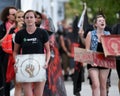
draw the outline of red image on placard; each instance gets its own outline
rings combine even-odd
[[[105,36],[102,36],[101,40],[102,42],[103,47],[105,56],[120,56],[120,35],[109,35]]]

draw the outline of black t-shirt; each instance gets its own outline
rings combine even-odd
[[[26,30],[27,29],[23,29],[16,33],[15,40],[15,41],[18,45],[19,43],[22,49],[22,54],[35,54],[40,53],[40,54],[44,53],[44,43],[46,43],[49,39],[48,33],[44,30],[39,28],[37,28],[35,32],[32,34],[28,34]]]
[[[102,43],[98,42],[97,48],[97,52],[103,52],[101,53],[105,52],[103,50]]]

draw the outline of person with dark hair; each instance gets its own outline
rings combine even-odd
[[[59,34],[58,39],[59,39],[58,42],[59,46],[59,50],[61,58],[61,64],[63,69],[64,75],[64,80],[67,81],[69,76],[70,65],[69,58],[70,52],[69,51],[69,47],[67,34],[68,34],[66,22],[64,19],[61,23],[60,21],[58,25],[59,26],[58,33]]]
[[[15,81],[14,83],[15,87],[15,96],[21,96],[22,91],[22,87],[20,83],[17,83],[15,80],[14,65],[13,67],[14,63],[13,55],[14,43],[14,38],[16,31],[17,33],[19,29],[20,31],[24,26],[24,22],[23,15],[24,17],[24,12],[20,10],[18,10],[15,15],[15,26],[13,26],[13,29],[12,27],[8,34],[6,34],[5,38],[2,42],[2,45],[1,45],[4,51],[7,53],[9,52],[9,57],[7,69],[6,76],[6,82],[9,82],[13,80]],[[8,49],[6,46],[8,46],[9,45]]]
[[[35,22],[37,27],[40,27],[41,22],[42,18],[42,14],[40,12],[36,11],[35,10],[36,16],[36,22]]]
[[[0,26],[0,68],[1,68],[0,72],[1,70],[0,75],[1,73],[0,82],[0,96],[10,96],[10,82],[6,82],[6,75],[8,63],[8,60],[9,54],[3,51],[2,46],[1,46],[3,41],[5,37],[9,32],[11,28],[15,25],[15,16],[17,9],[14,7],[6,7],[2,10],[1,14],[1,18],[2,24]]]
[[[76,96],[81,96],[81,93],[80,93],[82,89],[82,82],[84,82],[84,68],[82,63],[80,62],[74,61],[74,59],[72,56],[73,60],[72,62],[74,62],[74,72],[72,78],[73,76],[73,94]],[[73,57],[74,55],[74,47],[84,48],[84,44],[82,42],[81,37],[79,37],[79,29],[77,25],[78,23],[78,16],[76,15],[73,22],[73,26],[71,27],[73,27],[73,31],[71,32],[71,36],[69,37],[73,38],[71,40],[71,47],[69,48],[72,48],[71,53]],[[74,38],[75,37],[77,38]]]
[[[50,54],[49,39],[48,33],[43,29],[36,27],[35,23],[36,19],[36,14],[33,10],[29,10],[24,13],[24,21],[26,25],[26,27],[16,33],[15,38],[14,50],[13,54],[14,58],[19,54],[19,50],[21,49],[21,55],[24,56],[28,54],[30,56],[32,56],[32,54],[36,54],[34,55],[41,54],[46,54],[44,55],[45,57],[45,64],[41,66],[40,66],[42,71],[43,77],[39,76],[38,77],[42,78],[38,81],[28,81],[28,80],[25,82],[21,81],[21,83],[23,88],[24,94],[24,96],[43,96],[43,92],[46,80],[46,69],[47,69],[50,58]],[[31,61],[30,66],[31,64],[33,69],[29,68],[29,65],[25,67],[28,68],[25,71],[27,70],[29,74],[29,72],[33,71],[31,72],[35,71],[36,69],[34,70],[34,69],[36,65],[36,63],[32,62]],[[15,64],[15,71],[17,72],[18,67],[16,66],[16,62]],[[25,64],[24,62],[23,65]]]
[[[92,65],[88,64],[87,66],[88,70],[92,85],[91,84],[92,92],[92,96],[106,96],[107,94],[107,92],[106,85],[109,72],[110,69],[109,68],[101,67],[100,67],[95,64]],[[86,38],[85,42],[85,46],[87,50],[97,51],[98,52],[102,52],[103,54],[103,49],[101,41],[101,36],[104,35],[110,35],[110,32],[109,31],[105,31],[106,23],[104,16],[100,15],[97,15],[95,19],[94,20],[94,28],[96,28],[92,31],[89,31]]]

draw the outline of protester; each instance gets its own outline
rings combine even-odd
[[[37,16],[36,17],[36,26],[39,27],[40,27],[40,26],[42,19],[42,14],[40,12],[36,11],[35,11]]]
[[[20,10],[18,10],[15,15],[16,21],[15,20],[15,25],[11,27],[14,27],[12,28],[11,28],[8,34],[7,34],[2,42],[2,47],[5,52],[9,53],[9,57],[7,69],[6,76],[6,82],[8,82],[12,81],[15,77],[14,67],[14,63],[15,63],[13,58],[13,54],[14,40],[15,33],[19,31],[18,30],[22,29],[24,25],[24,19],[23,18],[24,12]],[[22,88],[20,84],[16,82],[14,82],[15,84],[15,96],[21,96],[21,95],[22,91],[21,93]]]
[[[2,24],[0,26],[0,45],[3,45],[2,44],[2,43],[4,39],[9,32],[11,28],[15,25],[15,16],[17,9],[14,7],[6,7],[2,10],[1,14],[1,18]],[[2,76],[1,78],[0,76],[1,81],[0,79],[1,83],[0,81],[0,86],[2,94],[0,94],[0,96],[4,96],[2,95],[6,96],[10,96],[10,82],[6,82],[6,75],[8,63],[9,54],[3,51],[2,46],[1,46],[0,47],[0,61],[1,65],[0,63],[1,69],[1,71],[0,69]]]
[[[12,34],[14,34],[25,27],[24,25],[24,18],[23,18],[24,17],[24,12],[20,10],[19,10],[16,12],[15,17],[16,17],[16,25],[15,28],[12,29],[11,32],[12,32]],[[16,82],[16,80],[15,80],[15,91],[14,94],[15,96],[21,96],[22,95],[22,86],[21,83]],[[15,41],[13,40],[13,41]],[[14,39],[14,38],[13,38]]]
[[[49,35],[50,53],[51,51],[50,59],[47,70],[47,80],[45,84],[44,93],[43,91],[43,96],[52,96],[57,95],[62,96],[66,96],[66,92],[64,83],[63,78],[61,65],[60,60],[60,55],[58,49],[57,43],[55,37],[55,28],[53,22],[51,18],[44,14],[40,14],[42,15],[42,20],[40,21],[42,21],[40,25],[40,29],[41,28],[47,31]]]
[[[60,60],[60,56],[57,45],[55,38],[55,34],[53,33],[54,34],[50,35],[49,40],[51,55],[50,61],[48,67],[47,73],[48,73],[47,77],[48,77],[44,91],[44,95],[42,96],[57,96],[55,95],[62,96],[67,96],[65,87],[64,82],[62,71]]]
[[[68,35],[67,33],[68,45],[69,46],[68,49],[69,51],[71,56],[69,56],[69,62],[70,66],[68,67],[70,67],[69,74],[71,77],[73,81],[74,67],[75,69],[74,55],[73,57],[74,53],[73,55],[74,51],[74,46],[75,48],[74,44],[75,46],[75,40],[74,35],[75,37],[73,30],[72,25],[68,25]],[[76,36],[76,38],[77,38],[77,37]],[[77,46],[76,45],[76,47],[77,47]]]
[[[59,28],[57,32],[58,32],[59,36],[58,39],[59,37],[58,41],[59,43],[57,44],[61,44],[59,46],[59,50],[61,58],[61,62],[64,74],[64,80],[67,81],[69,76],[70,65],[69,58],[70,55],[68,42],[67,33],[68,33],[67,28],[66,21],[64,20],[58,24]]]
[[[119,92],[120,94],[120,57],[118,57],[120,56],[116,57],[116,68],[119,80],[118,81],[118,86]],[[111,34],[118,35],[120,34],[120,23],[119,23],[117,24],[116,24],[113,26]]]
[[[92,96],[104,96],[108,95],[105,93],[107,93],[106,86],[107,78],[109,73],[109,69],[107,68],[97,66],[96,64],[92,65],[88,64],[88,69],[89,75],[92,83],[91,87],[92,85]],[[90,33],[88,33],[85,41],[85,45],[87,50],[91,50],[99,52],[103,52],[103,50],[101,42],[101,35],[108,35],[111,33],[108,31],[104,31],[106,24],[105,17],[102,15],[97,15],[94,21],[94,24],[95,30],[91,31],[88,32]]]
[[[80,93],[82,89],[82,82],[84,82],[84,68],[82,63],[80,62],[74,61],[75,67],[74,65],[73,81],[73,94],[76,96],[81,96],[81,93]],[[74,58],[74,47],[83,48],[84,48],[84,43],[83,45],[82,40],[80,36],[79,35],[79,29],[77,25],[78,23],[78,16],[76,15],[74,20],[73,23],[73,31],[71,35],[72,39],[71,40],[72,42],[70,47],[71,49],[71,53],[73,57],[72,56],[73,60],[74,60],[73,56]],[[77,38],[74,38],[75,37]]]
[[[29,10],[25,12],[24,17],[25,25],[26,23],[26,28],[23,29],[16,33],[15,39],[14,52],[14,58],[18,55],[20,47],[22,49],[22,53],[23,55],[26,54],[43,54],[45,50],[46,58],[45,64],[44,68],[46,69],[48,67],[48,63],[50,58],[50,51],[49,44],[48,33],[44,30],[36,27],[35,23],[36,19],[36,14],[33,10]],[[45,85],[45,81],[42,81],[38,82],[21,82],[22,84],[23,89],[24,93],[24,96],[34,96],[32,95],[38,96],[42,96],[43,94],[44,87]],[[26,42],[24,42],[23,38],[27,38],[29,40]],[[18,70],[15,67],[16,71]],[[34,88],[33,86],[34,83]],[[31,41],[32,40],[34,41]]]

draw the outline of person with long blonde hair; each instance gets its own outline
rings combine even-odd
[[[16,27],[14,29],[14,33],[16,33],[20,30],[24,28],[24,20],[23,15],[24,17],[24,11],[20,10],[18,10],[15,15],[16,19]],[[22,96],[22,87],[21,83],[16,82],[16,79],[15,81],[14,84],[15,82],[15,87],[14,96]],[[14,40],[13,39],[13,41],[14,41]]]

